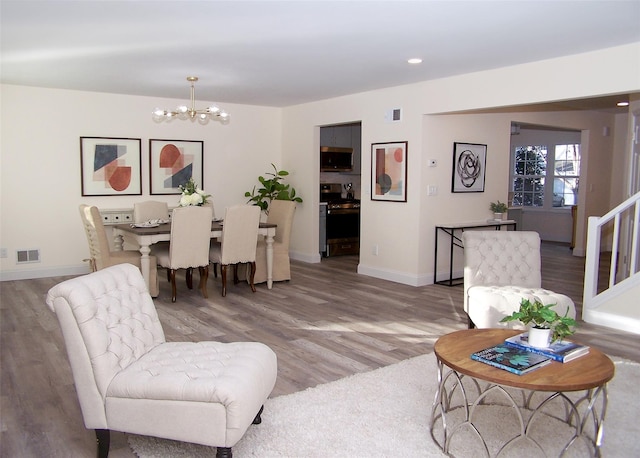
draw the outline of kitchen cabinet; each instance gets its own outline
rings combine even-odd
[[[361,172],[361,157],[362,153],[361,144],[361,123],[351,125],[351,146],[353,149],[353,168],[351,174],[360,176]]]
[[[335,126],[330,126],[321,128],[320,137],[321,146],[342,147],[351,147],[352,141],[352,132],[351,125],[339,125]]]
[[[361,123],[348,124],[322,127],[320,130],[320,145],[334,147],[348,147],[353,149],[353,170],[349,172],[339,172],[345,174],[360,175],[361,171]]]

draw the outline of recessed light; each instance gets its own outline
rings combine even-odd
[[[411,58],[406,61],[410,64],[418,64],[422,63],[422,59],[420,58]]]
[[[618,102],[617,105],[619,107],[624,107],[629,106],[629,102]]]

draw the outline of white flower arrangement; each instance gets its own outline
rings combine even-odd
[[[207,199],[211,195],[206,194],[203,190],[199,188],[192,178],[191,178],[183,185],[178,186],[182,192],[182,195],[179,202],[179,206],[183,207],[190,206],[200,206],[207,203]]]

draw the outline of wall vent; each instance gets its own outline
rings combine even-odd
[[[400,108],[393,108],[395,109],[390,109],[385,112],[385,121],[388,122],[398,122],[402,120],[402,109]]]
[[[35,263],[40,262],[40,253],[39,249],[32,249],[28,250],[17,250],[17,264],[28,263]]]

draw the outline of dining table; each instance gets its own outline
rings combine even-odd
[[[141,271],[148,289],[149,288],[150,272],[150,247],[152,244],[164,241],[170,241],[171,229],[171,222],[167,221],[156,225],[147,225],[147,227],[142,227],[138,224],[118,224],[113,226],[114,242],[114,250],[122,250],[125,242],[139,246],[139,250],[141,254]],[[273,282],[272,280],[273,264],[273,243],[276,232],[277,224],[266,223],[260,222],[258,233],[265,237],[267,269],[267,288],[271,290]],[[213,220],[211,224],[211,238],[220,238],[222,235],[223,221],[217,220]]]

